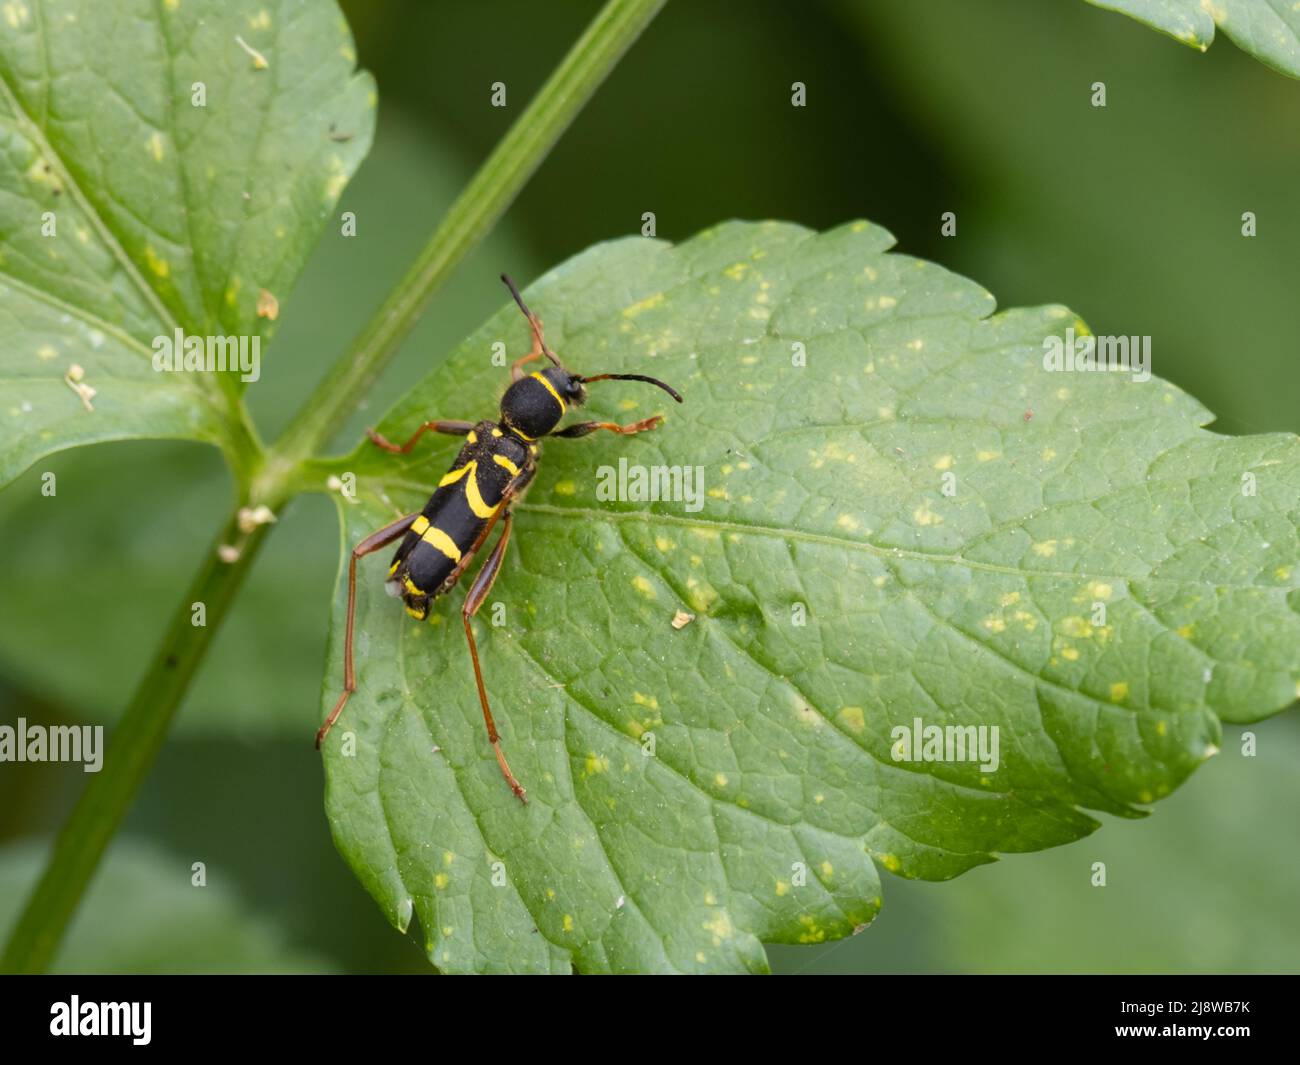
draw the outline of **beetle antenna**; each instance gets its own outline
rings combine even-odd
[[[508,288],[517,304],[527,319],[535,341],[542,352],[555,366],[560,367],[561,363],[546,344],[543,336],[541,322],[527,307],[517,287],[509,275],[503,273],[500,277]]]
[[[649,376],[637,374],[614,374],[610,373],[587,377],[577,377],[583,384],[603,380],[622,380],[639,381],[652,384],[660,388],[666,392],[679,403],[683,402],[682,396],[674,389],[663,381]]]

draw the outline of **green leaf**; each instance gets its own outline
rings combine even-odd
[[[271,0],[137,0],[109,5],[88,0],[16,0],[0,9],[5,28],[0,40],[0,374],[6,398],[0,410],[0,485],[44,454],[78,444],[140,436],[190,438],[240,447],[238,416],[230,410],[241,385],[237,374],[157,373],[152,364],[154,339],[182,328],[188,336],[268,337],[274,320],[257,314],[262,289],[284,303],[324,221],[370,143],[375,95],[369,75],[356,73],[350,34],[333,2],[302,4]],[[95,390],[85,405],[71,384]],[[66,379],[74,365],[85,373],[79,382]]]
[[[577,372],[650,372],[681,389],[684,406],[641,384],[592,385],[592,416],[628,421],[667,409],[668,423],[652,434],[551,442],[518,517],[509,558],[475,629],[505,751],[531,799],[523,809],[504,786],[484,734],[455,594],[417,625],[383,591],[388,553],[361,562],[356,644],[358,689],[326,746],[327,811],[339,849],[399,929],[418,914],[432,961],[446,970],[764,970],[762,942],[809,943],[840,937],[871,921],[881,902],[876,864],[902,876],[944,880],[1003,854],[1064,844],[1096,828],[1084,807],[1130,817],[1171,791],[1218,748],[1221,721],[1254,721],[1297,698],[1299,446],[1293,435],[1224,438],[1204,429],[1210,413],[1171,384],[1121,373],[1046,371],[1043,341],[1086,327],[1061,306],[994,312],[991,295],[936,266],[894,253],[883,229],[859,222],[818,236],[795,225],[728,223],[676,247],[637,238],[597,246],[548,274],[527,292],[555,350]],[[521,354],[528,345],[519,313],[508,304],[380,424],[395,439],[431,417],[489,417],[505,380],[490,358],[496,340]],[[358,501],[343,502],[343,557],[364,534],[421,505],[460,442],[451,440],[396,458],[366,444],[331,470],[358,474]],[[698,512],[681,502],[600,502],[598,467],[635,463],[703,467],[707,493]],[[893,729],[922,724],[999,728],[1000,764],[895,760]],[[328,709],[340,688],[345,586],[338,587],[323,696]],[[680,631],[670,624],[679,608],[697,617]]]
[[[1268,66],[1294,78],[1300,78],[1300,9],[1292,3],[1273,0],[1087,0],[1094,6],[1123,13],[1204,52],[1214,40],[1216,27],[1221,28],[1238,46]]]
[[[288,944],[282,929],[254,913],[224,884],[220,867],[205,868],[206,886],[193,886],[192,858],[182,858],[128,837],[115,844],[76,918],[52,971],[60,973],[172,973],[329,972],[333,967],[325,960]],[[7,931],[43,868],[46,845],[26,840],[0,849],[0,929]]]

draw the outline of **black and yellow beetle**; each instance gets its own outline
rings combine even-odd
[[[581,406],[586,400],[585,385],[599,380],[629,380],[656,384],[680,403],[683,397],[664,382],[640,374],[606,374],[584,377],[567,370],[545,343],[541,321],[529,311],[509,276],[501,276],[529,323],[533,339],[532,349],[511,366],[511,383],[500,401],[500,422],[425,421],[403,445],[395,445],[372,430],[367,433],[373,444],[393,453],[408,453],[426,431],[465,436],[467,441],[421,512],[404,517],[363,539],[352,551],[349,566],[343,692],[315,738],[318,749],[356,688],[353,661],[353,639],[357,561],[402,537],[388,573],[387,590],[404,601],[408,614],[420,621],[427,617],[431,601],[453,588],[497,523],[503,523],[499,539],[471,585],[461,611],[488,736],[505,779],[518,799],[526,802],[525,792],[506,763],[490,708],[471,623],[499,575],[511,531],[511,506],[535,476],[542,438],[579,438],[599,430],[631,435],[655,428],[664,420],[659,414],[628,425],[595,421],[578,422],[558,431],[556,427],[568,410]],[[523,366],[544,355],[552,365],[527,375]]]

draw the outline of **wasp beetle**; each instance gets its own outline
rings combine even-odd
[[[512,527],[511,507],[535,476],[542,438],[574,439],[601,430],[627,435],[654,429],[664,421],[659,414],[628,425],[586,420],[557,429],[564,414],[586,402],[586,384],[604,380],[640,381],[658,386],[680,403],[683,398],[664,381],[638,374],[602,374],[585,377],[567,370],[546,344],[540,319],[528,309],[513,282],[503,273],[502,278],[526,318],[532,334],[532,349],[511,366],[511,381],[500,402],[499,421],[427,420],[400,447],[370,429],[367,435],[376,446],[393,453],[408,453],[426,431],[466,437],[466,442],[421,512],[403,517],[361,540],[350,553],[343,692],[315,738],[319,748],[356,688],[353,659],[357,561],[401,538],[387,574],[386,590],[403,601],[408,613],[418,621],[427,618],[432,601],[453,588],[499,521],[502,526],[499,538],[471,585],[461,611],[487,733],[503,775],[514,794],[526,803],[525,791],[508,766],[491,712],[471,621],[490,592],[502,566]],[[524,365],[544,356],[552,365],[528,374]]]

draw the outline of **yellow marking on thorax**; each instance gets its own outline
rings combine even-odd
[[[494,428],[492,431],[492,436],[495,438],[499,438],[503,436],[502,431],[498,428]]]
[[[520,472],[519,467],[508,458],[500,454],[494,454],[493,458],[496,463],[504,468],[513,476],[518,476]]]
[[[567,410],[567,404],[549,380],[544,377],[542,371],[531,373],[530,377],[539,381],[559,404],[562,413]]]
[[[424,532],[429,528],[430,524],[427,518],[421,513],[412,524],[410,530],[418,536],[423,536]]]
[[[422,540],[438,550],[453,562],[458,563],[462,557],[459,548],[443,530],[433,526],[428,529],[422,536]]]
[[[467,435],[467,439],[469,443],[473,444],[477,443],[478,438],[476,432],[471,430]]]

